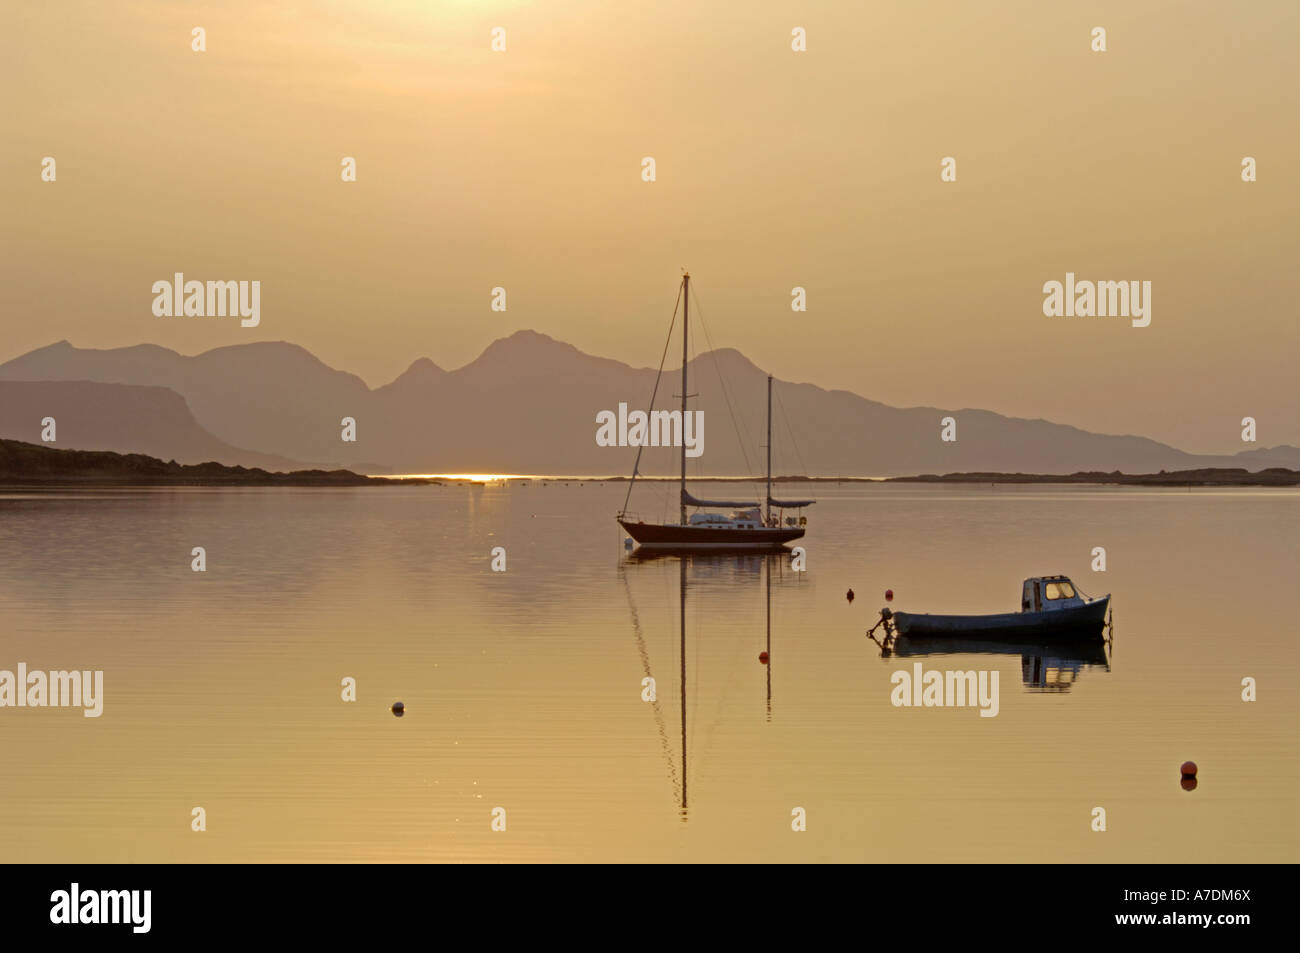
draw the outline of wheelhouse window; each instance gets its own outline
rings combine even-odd
[[[1075,595],[1075,591],[1070,583],[1065,581],[1058,582],[1049,582],[1045,584],[1044,595],[1047,600],[1056,600],[1064,598],[1073,598]]]

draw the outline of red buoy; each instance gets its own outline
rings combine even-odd
[[[847,593],[847,599],[849,603],[852,603],[855,597],[854,591],[850,588]]]
[[[1196,777],[1198,769],[1194,761],[1186,761],[1181,766],[1181,775],[1186,778],[1192,778]]]
[[[769,655],[767,651],[764,651],[759,653],[759,661],[763,664],[767,664],[769,660]]]
[[[893,597],[893,593],[892,589],[887,589],[885,592],[885,597],[886,601],[892,601]]]

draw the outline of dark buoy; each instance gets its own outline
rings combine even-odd
[[[766,651],[764,651],[759,653],[759,661],[763,664],[767,664],[769,661],[769,653]]]
[[[1198,771],[1197,765],[1192,761],[1186,761],[1181,766],[1180,772],[1183,778],[1195,778]]]
[[[846,598],[851,605],[855,597],[854,591],[850,588],[847,593]]]
[[[395,701],[390,709],[395,716],[400,717],[404,714],[404,703],[400,701]]]
[[[887,602],[892,601],[893,597],[893,593],[892,589],[887,589],[885,592],[885,598]]]

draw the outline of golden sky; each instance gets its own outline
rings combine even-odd
[[[898,406],[978,407],[1114,433],[1138,433],[1205,453],[1300,442],[1295,364],[1300,283],[1300,3],[1277,2],[880,2],[349,2],[212,2],[9,4],[0,33],[5,133],[0,152],[0,361],[63,338],[86,348],[153,342],[187,353],[253,340],[289,340],[378,386],[423,355],[450,369],[470,361],[492,340],[527,327],[641,367],[657,363],[681,268],[690,268],[715,346],[733,346],[779,377],[846,389]],[[193,278],[261,280],[262,323],[154,317],[150,285],[178,270]],[[1070,270],[1083,279],[1152,281],[1152,325],[1135,329],[1123,318],[1045,318],[1041,286]],[[1242,445],[1240,419],[1258,419],[1259,444]],[[341,157],[357,158],[358,182],[340,182]],[[790,312],[792,287],[807,288],[808,313]],[[1259,181],[1241,182],[1241,157],[1256,157]],[[40,181],[41,157],[56,157],[58,182]],[[489,310],[492,287],[507,288],[508,312]],[[957,158],[957,182],[939,181],[942,157]],[[1107,28],[1107,53],[1089,49],[1094,26]],[[791,29],[806,28],[808,52],[791,52]],[[657,182],[641,181],[641,157],[656,158]],[[191,51],[191,28],[205,28],[207,52]],[[506,28],[506,52],[491,51],[491,29]]]

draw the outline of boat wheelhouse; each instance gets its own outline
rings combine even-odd
[[[1086,601],[1078,594],[1069,578],[1062,575],[1032,577],[1024,581],[1022,589],[1022,612],[1035,612],[1056,611],[1085,605]]]

